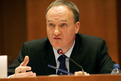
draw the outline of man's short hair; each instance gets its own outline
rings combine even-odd
[[[74,15],[74,21],[75,23],[79,21],[79,15],[80,17],[79,12],[79,10],[75,4],[73,2],[64,0],[56,0],[50,4],[46,10],[46,15],[50,8],[51,8],[55,6],[58,6],[63,5],[70,9],[73,13]]]

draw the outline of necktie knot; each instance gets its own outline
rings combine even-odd
[[[65,65],[65,61],[66,57],[63,55],[62,55],[58,57],[58,61],[63,64]]]

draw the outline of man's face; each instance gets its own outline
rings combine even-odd
[[[75,38],[75,34],[78,33],[80,24],[79,22],[74,23],[74,16],[71,10],[69,9],[65,6],[55,6],[51,8],[50,8],[48,12],[47,13],[46,17],[47,29],[47,34],[50,42],[54,48],[58,50],[58,49],[62,49],[65,53],[66,52],[70,49],[74,42]]]

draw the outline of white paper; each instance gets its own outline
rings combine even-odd
[[[7,78],[7,55],[0,55],[0,78]]]

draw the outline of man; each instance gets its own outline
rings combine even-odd
[[[79,16],[79,11],[75,4],[71,3],[73,2],[62,0],[57,0],[52,3],[49,6],[46,11],[46,17],[47,31],[47,35],[48,37],[44,39],[40,39],[27,42],[25,42],[17,59],[9,66],[8,73],[9,75],[13,75],[10,77],[32,77],[38,75],[46,75],[57,74],[58,70],[53,69],[48,67],[48,64],[58,67],[59,67],[60,62],[58,61],[58,57],[60,56],[57,52],[58,49],[62,49],[64,54],[69,57],[76,61],[77,63],[83,67],[85,72],[84,74],[91,73],[89,74],[104,73],[110,73],[113,67],[112,67],[114,63],[108,54],[106,44],[104,40],[100,38],[92,36],[83,35],[79,33],[78,32],[80,27]],[[77,66],[71,61],[67,58],[66,59],[66,63],[67,71],[70,72],[75,73],[75,75],[83,75],[82,68],[81,68]]]

